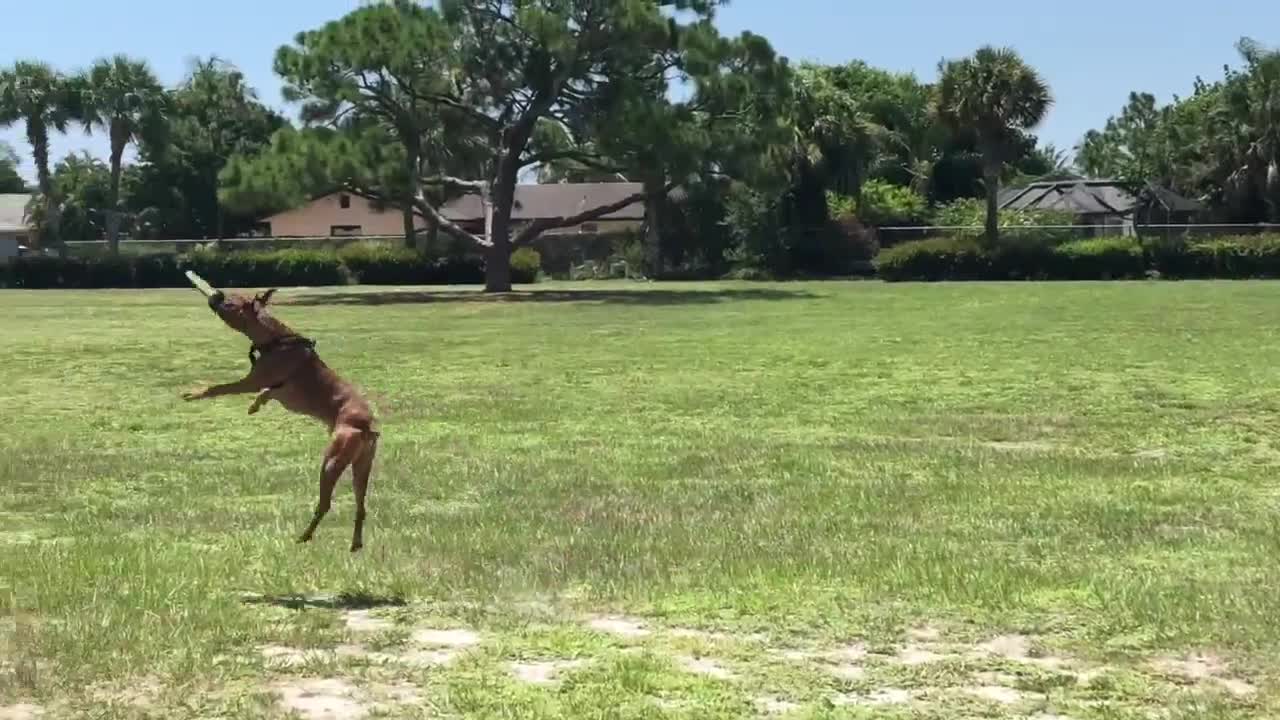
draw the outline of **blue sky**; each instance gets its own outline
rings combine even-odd
[[[1119,110],[1131,89],[1152,92],[1162,100],[1190,92],[1194,77],[1219,78],[1223,64],[1237,62],[1232,43],[1245,34],[1269,45],[1280,45],[1280,3],[1270,0],[1234,0],[1212,7],[1177,0],[1124,2],[1095,0],[1023,3],[999,2],[971,3],[937,0],[897,0],[867,3],[850,0],[736,0],[720,13],[721,27],[733,33],[748,29],[768,37],[779,52],[793,59],[837,63],[858,59],[893,70],[910,71],[929,81],[940,58],[963,56],[984,43],[1012,45],[1048,79],[1058,102],[1038,132],[1044,140],[1069,149],[1088,131]],[[6,2],[4,39],[0,44],[0,65],[21,58],[40,58],[68,72],[88,65],[96,57],[122,52],[148,60],[164,83],[178,82],[191,57],[215,54],[239,65],[267,103],[282,107],[279,81],[270,69],[273,51],[300,30],[311,28],[361,5],[360,0],[223,0],[201,3],[166,0],[45,0],[41,2]],[[54,141],[53,158],[84,148],[105,157],[105,138],[84,136],[78,129]],[[28,149],[19,127],[0,132],[23,158],[22,174],[32,176]]]

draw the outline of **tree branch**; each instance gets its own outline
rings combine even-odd
[[[469,232],[447,218],[434,206],[419,196],[414,199],[414,209],[418,210],[421,214],[433,222],[441,229],[457,238],[474,243],[482,247],[491,247],[492,243],[485,238]]]
[[[649,194],[642,191],[630,195],[612,203],[598,207],[570,216],[539,218],[531,222],[518,232],[511,243],[514,248],[530,243],[545,231],[559,228],[568,227],[600,218],[648,198]],[[664,185],[660,195],[666,195],[680,183],[671,182]]]
[[[464,194],[484,193],[486,183],[483,181],[466,180],[446,175],[438,175],[418,178],[421,185],[450,187],[470,191]]]

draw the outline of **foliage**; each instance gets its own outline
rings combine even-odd
[[[87,73],[72,80],[77,97],[78,119],[88,132],[98,127],[106,131],[110,147],[110,177],[108,197],[94,209],[102,211],[111,252],[118,253],[119,230],[126,210],[121,204],[122,155],[128,146],[144,138],[153,147],[166,143],[168,126],[165,117],[168,97],[146,63],[118,55],[112,58],[97,61]]]
[[[111,173],[108,166],[85,151],[67,156],[56,165],[53,172],[53,180],[62,196],[59,241],[84,241],[101,239],[104,227],[101,209],[110,207]],[[42,194],[38,194],[31,206],[31,221],[39,227],[45,223],[46,204]]]
[[[527,284],[535,282],[541,271],[541,257],[537,250],[527,247],[520,247],[513,252],[511,258],[511,271],[513,283]]]
[[[1020,210],[1007,209],[999,211],[997,218],[1000,230],[1000,245],[1024,244],[1057,245],[1079,237],[1079,232],[1074,228],[1075,216],[1069,212],[1049,210]],[[972,240],[982,239],[984,234],[983,223],[987,212],[982,200],[966,199],[952,202],[936,209],[933,219],[934,224],[948,228],[948,232],[956,237]]]
[[[892,281],[985,280],[1035,279],[1048,280],[1102,280],[1139,278],[1150,275],[1172,278],[1228,278],[1235,279],[1280,277],[1280,235],[1260,235],[1197,240],[1181,239],[1166,241],[1153,239],[1140,243],[1132,237],[1103,237],[1074,241],[1055,246],[1035,245],[1014,245],[988,248],[969,238],[941,238],[901,244],[882,252],[876,260],[877,271],[883,279]]]
[[[159,144],[142,139],[139,155],[141,161],[135,172],[124,177],[125,193],[130,196],[130,211],[138,215],[139,236],[183,238],[233,237],[253,228],[258,213],[225,207],[219,199],[217,178],[231,156],[251,156],[266,146],[274,132],[287,122],[257,100],[256,93],[245,83],[243,73],[217,57],[196,61],[186,79],[168,97],[169,118],[166,142]]]
[[[908,187],[897,186],[882,180],[871,180],[863,187],[861,196],[856,200],[854,214],[862,223],[872,226],[889,226],[920,225],[926,221],[928,214],[927,199]]]
[[[1010,48],[981,47],[972,57],[939,63],[939,78],[935,110],[940,121],[954,132],[972,132],[983,160],[986,201],[984,241],[994,246],[999,238],[997,199],[1000,176],[1005,166],[1013,157],[1016,148],[1025,141],[1025,133],[1041,122],[1052,103],[1050,91],[1044,80]]]
[[[27,191],[26,183],[18,171],[20,161],[16,151],[8,143],[0,142],[0,194],[12,194],[23,193]]]
[[[8,69],[0,70],[0,127],[8,127],[20,122],[24,125],[26,137],[31,147],[37,175],[38,187],[44,199],[43,223],[37,227],[41,246],[55,245],[57,239],[61,197],[57,191],[49,163],[49,131],[64,132],[78,111],[75,94],[66,78],[47,64],[28,61],[18,61]]]

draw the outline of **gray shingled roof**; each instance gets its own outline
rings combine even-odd
[[[1140,196],[1145,192],[1158,203],[1176,212],[1194,212],[1201,209],[1199,203],[1180,196],[1169,190],[1152,185],[1136,192],[1134,188],[1118,181],[1102,180],[1061,180],[1063,181],[1036,182],[1021,188],[1012,188],[999,194],[1000,209],[1029,210],[1058,210],[1081,214],[1128,214],[1140,201]]]
[[[30,201],[32,196],[28,194],[0,194],[0,231],[5,232],[24,231],[30,228],[26,212],[26,208]]]
[[[516,187],[516,200],[512,215],[513,220],[527,221],[540,218],[570,216],[590,209],[617,202],[642,190],[641,183],[608,183],[523,184]],[[475,195],[467,195],[449,202],[441,209],[445,217],[453,221],[483,221],[483,210],[479,197]],[[604,220],[641,220],[644,216],[643,203],[637,202],[600,218]]]

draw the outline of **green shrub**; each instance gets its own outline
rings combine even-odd
[[[516,284],[528,284],[536,282],[541,270],[541,257],[537,250],[527,247],[520,247],[512,253],[510,260],[512,282]]]
[[[1004,210],[999,213],[1000,245],[1037,245],[1056,246],[1078,238],[1080,233],[1071,227],[1044,228],[1031,226],[1073,226],[1076,218],[1070,213],[1058,211],[1034,210]],[[985,200],[966,198],[941,206],[934,215],[934,224],[955,229],[947,231],[957,238],[983,241],[986,215]]]
[[[871,226],[900,226],[924,224],[928,214],[928,204],[927,199],[909,188],[896,185],[880,180],[869,180],[862,188],[861,195],[856,204],[856,216],[863,224]],[[842,216],[832,215],[834,219]]]
[[[1143,277],[1147,268],[1142,247],[1133,237],[1103,237],[1066,243],[1053,249],[1056,258],[1054,276],[1066,279],[1088,280],[1130,279]]]
[[[191,269],[216,287],[312,286],[342,285],[345,281],[341,262],[335,253],[325,251],[289,249],[271,252],[246,251],[226,252],[202,250],[191,253],[182,264],[182,269]]]
[[[981,280],[988,274],[988,258],[972,238],[936,238],[926,240],[904,243],[882,251],[875,261],[877,272],[882,279],[890,281]]]
[[[179,267],[178,257],[169,255],[146,255],[137,257],[133,259],[134,281],[133,287],[142,288],[156,288],[185,287],[188,283]]]
[[[431,261],[419,252],[403,247],[393,247],[383,244],[360,243],[349,246],[339,251],[339,257],[352,279],[359,284],[376,285],[402,285],[427,284],[431,273]]]

